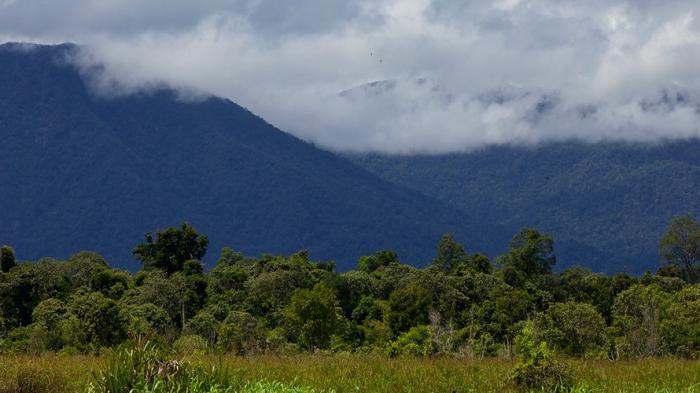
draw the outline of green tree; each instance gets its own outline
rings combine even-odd
[[[680,356],[692,358],[698,358],[700,355],[700,284],[688,286],[682,290],[673,294],[667,312],[667,316],[663,322],[662,327],[665,339],[671,353]]]
[[[113,346],[122,342],[126,337],[126,323],[119,305],[111,299],[107,298],[99,292],[80,292],[72,295],[67,308],[67,317],[63,322],[63,332],[67,342],[80,349],[94,349]]]
[[[84,287],[90,291],[94,290],[96,277],[100,273],[109,269],[108,265],[103,257],[96,253],[87,251],[83,251],[73,255],[68,259],[64,265],[64,269],[72,284],[73,288],[77,288]]]
[[[615,346],[617,357],[642,357],[657,356],[665,353],[665,344],[661,328],[668,304],[669,295],[657,285],[635,285],[622,292],[616,297],[613,307],[613,331],[616,337]]]
[[[473,271],[471,272],[476,272],[488,274],[492,273],[493,268],[491,262],[487,256],[480,254],[475,254],[470,256],[468,260],[466,265],[467,269]]]
[[[399,288],[390,294],[389,301],[389,314],[388,319],[389,325],[395,335],[402,333],[417,325],[428,324],[428,310],[432,303],[432,299],[430,293],[420,285],[413,284],[406,287]]]
[[[240,311],[233,311],[227,317],[218,329],[218,348],[223,351],[228,352],[232,352],[239,355],[261,351],[264,344],[264,332],[257,319],[248,313]]]
[[[191,225],[185,223],[179,228],[168,228],[161,231],[157,231],[155,238],[149,232],[145,237],[145,241],[137,246],[133,251],[134,257],[142,262],[144,270],[161,269],[169,275],[175,272],[182,270],[186,261],[194,259],[200,260],[205,255],[208,244],[208,238],[204,235],[199,235]]]
[[[338,305],[334,291],[322,284],[318,284],[312,289],[305,289],[297,290],[293,295],[289,304],[285,309],[285,326],[292,339],[309,349],[319,348],[323,349],[328,347],[332,336],[337,330],[339,319],[337,309]]]
[[[224,294],[230,292],[242,291],[248,278],[248,273],[241,267],[234,265],[218,264],[211,272],[208,276],[210,292],[215,293]]]
[[[607,341],[605,321],[595,307],[587,303],[568,302],[553,304],[547,311],[540,313],[534,318],[537,335],[543,340],[551,344],[557,349],[571,356],[586,356],[601,357],[607,355]]]
[[[507,344],[511,343],[519,328],[518,322],[525,320],[531,313],[533,309],[533,301],[532,296],[525,291],[521,289],[512,288],[507,286],[501,286],[494,289],[491,294],[491,299],[484,304],[487,308],[490,318],[487,320],[493,329],[491,332],[494,336],[505,340]]]
[[[556,263],[556,257],[554,253],[554,241],[550,236],[542,234],[536,229],[524,229],[513,238],[509,245],[509,252],[501,258],[501,263],[505,266],[509,266],[524,274],[526,277],[530,277],[543,274],[550,274],[552,266]]]
[[[249,280],[247,284],[248,290],[246,301],[249,310],[256,316],[265,316],[271,321],[281,316],[279,313],[286,306],[294,292],[300,288],[309,288],[314,285],[313,281],[306,272],[299,270],[277,270],[270,272],[264,272]]]
[[[468,255],[463,246],[454,240],[451,234],[445,234],[438,243],[437,248],[437,254],[431,265],[445,272],[452,272],[458,269],[462,265],[466,263],[468,259]]]
[[[697,274],[697,266],[700,261],[700,225],[690,216],[680,216],[672,219],[665,234],[661,238],[659,245],[660,254],[665,264],[677,265],[685,269],[688,280],[695,283],[698,279]]]
[[[210,347],[212,347],[216,344],[219,325],[219,321],[210,313],[206,311],[201,311],[187,322],[185,332],[189,334],[194,334],[206,339]]]
[[[10,269],[17,265],[14,251],[11,247],[7,246],[2,246],[0,249],[0,270],[6,273],[10,271]]]
[[[225,267],[234,266],[245,260],[243,254],[234,251],[230,248],[226,247],[221,250],[220,257],[217,261],[216,267]]]
[[[424,325],[414,327],[397,337],[387,348],[387,354],[391,357],[402,355],[423,356],[432,355],[434,349],[431,343],[432,336],[429,327]]]
[[[181,302],[179,301],[182,294],[176,282],[166,277],[165,273],[159,270],[153,271],[143,271],[138,273],[134,278],[135,287],[126,291],[120,300],[120,303],[137,306],[142,304],[151,303],[166,311],[170,319],[176,324],[181,322]]]
[[[552,351],[546,341],[538,339],[532,322],[528,321],[516,337],[515,346],[518,360],[511,377],[516,387],[521,391],[530,392],[534,391],[551,392],[569,392],[573,384],[573,372],[567,365],[557,362]]]
[[[629,287],[628,285],[618,289],[619,285],[613,285],[611,277],[598,273],[594,273],[587,269],[577,267],[567,269],[559,275],[557,286],[554,290],[554,299],[559,302],[569,301],[593,304],[606,321],[610,322],[610,315],[613,302],[616,294]]]
[[[364,256],[359,259],[358,264],[358,270],[363,272],[370,273],[375,271],[380,267],[399,263],[397,254],[393,251],[387,250],[383,250],[369,256]]]
[[[373,275],[362,271],[350,271],[339,275],[335,285],[338,295],[338,299],[345,315],[349,317],[357,306],[363,297],[373,295],[376,279]]]
[[[61,300],[50,298],[39,303],[34,309],[32,315],[32,319],[35,326],[43,330],[43,335],[44,341],[43,345],[44,349],[53,350],[59,350],[63,345],[63,341],[60,329],[60,324],[64,317],[67,310],[65,305]]]
[[[151,303],[127,306],[123,309],[124,319],[128,327],[128,332],[132,337],[136,337],[140,340],[164,336],[172,325],[171,320],[165,310]]]
[[[351,315],[352,319],[358,322],[362,322],[367,319],[373,319],[379,321],[383,320],[383,311],[381,306],[377,300],[371,296],[363,296],[358,303]]]
[[[187,319],[190,318],[203,308],[206,302],[206,293],[207,282],[203,275],[199,274],[188,275],[183,271],[174,274],[169,278],[177,290],[178,295],[176,299],[169,299],[172,301],[177,301],[179,306],[180,326],[183,330],[187,323]]]

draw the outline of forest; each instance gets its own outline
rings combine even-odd
[[[540,386],[536,380],[554,375],[556,383],[566,385],[567,372],[555,358],[616,361],[657,358],[698,359],[700,345],[700,225],[690,216],[673,217],[658,244],[660,259],[658,271],[636,276],[623,273],[604,275],[579,267],[556,272],[555,239],[534,229],[524,229],[513,237],[505,254],[492,259],[480,254],[471,254],[448,234],[439,239],[434,259],[420,269],[400,261],[396,253],[387,249],[358,259],[356,269],[339,273],[332,261],[311,261],[306,250],[288,256],[268,255],[253,258],[224,247],[214,267],[207,271],[201,261],[208,250],[208,238],[187,223],[148,234],[133,250],[134,258],[142,263],[141,271],[133,273],[113,268],[95,252],[80,252],[63,261],[49,258],[19,263],[11,246],[2,247],[0,254],[0,353],[4,356],[37,356],[48,353],[96,357],[127,345],[139,348],[155,347],[185,354],[255,356],[274,354],[278,356],[357,354],[393,358],[468,359],[485,362],[519,358],[511,379],[523,386]]]

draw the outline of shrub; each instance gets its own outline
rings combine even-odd
[[[607,353],[608,344],[605,321],[595,307],[586,303],[568,302],[554,304],[546,312],[540,313],[534,319],[537,335],[541,340],[553,345],[558,350],[570,356],[604,357]]]
[[[220,326],[218,333],[218,350],[225,352],[231,352],[241,355],[248,353],[261,351],[264,344],[264,335],[263,330],[256,318],[248,313],[240,311],[232,311]]]
[[[0,393],[52,393],[69,391],[65,379],[59,377],[55,371],[51,369],[31,364],[21,366],[15,371],[9,379],[6,375],[2,378],[3,384],[0,384]]]
[[[519,359],[513,371],[511,378],[516,387],[522,391],[528,391],[537,390],[549,392],[567,392],[573,387],[573,374],[567,365],[556,361],[552,352],[545,341],[538,341],[535,337],[533,324],[529,321],[515,340],[516,350]]]
[[[7,334],[5,338],[0,339],[0,353],[14,354],[27,351],[29,344],[29,339],[31,332],[31,327],[22,327],[20,328],[16,328],[12,330]]]
[[[478,358],[482,359],[487,357],[491,357],[496,355],[499,349],[499,344],[494,339],[492,335],[487,332],[484,332],[477,335],[473,335],[469,328],[464,328],[457,332],[456,336],[456,340],[460,355],[472,358]]]
[[[179,354],[184,355],[202,355],[206,353],[208,349],[207,341],[202,337],[198,335],[183,335],[175,341],[173,345],[173,349]]]
[[[387,356],[394,357],[401,355],[405,355],[420,356],[431,355],[433,349],[430,331],[428,326],[423,325],[412,328],[408,331],[400,336],[387,347]]]
[[[205,311],[201,311],[188,321],[185,331],[189,333],[199,335],[208,341],[210,346],[214,346],[217,340],[217,330],[219,327],[219,321],[210,313]]]
[[[132,348],[123,347],[112,352],[108,355],[106,368],[95,376],[89,390],[90,393],[111,393],[122,392],[145,393],[180,393],[231,392],[230,385],[230,373],[226,367],[214,366],[210,368],[196,367],[187,362],[174,359],[167,359],[152,343],[148,342],[146,344]]]
[[[151,342],[134,348],[123,347],[110,353],[104,370],[94,376],[94,382],[89,386],[88,393],[235,393],[315,393],[313,389],[276,382],[256,381],[246,383],[226,366],[220,365],[208,367],[174,359],[167,359]],[[198,337],[194,340],[205,343],[204,339],[197,336],[184,336],[188,337]],[[49,392],[53,390],[28,390],[28,392]]]

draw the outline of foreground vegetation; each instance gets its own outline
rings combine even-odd
[[[345,355],[295,355],[291,356],[259,355],[243,357],[229,356],[198,356],[187,360],[208,369],[221,365],[228,368],[228,375],[224,382],[234,391],[267,392],[375,392],[382,393],[405,392],[505,392],[517,390],[507,378],[514,364],[511,360],[497,358],[480,360],[476,359],[400,357],[392,359],[376,355],[349,354]],[[570,364],[574,370],[576,382],[572,392],[655,392],[661,393],[682,392],[688,393],[700,391],[700,364],[696,361],[676,359],[651,359],[618,361],[571,360]],[[45,354],[41,356],[16,355],[0,357],[0,393],[29,392],[86,392],[95,381],[95,375],[106,368],[106,357]]]
[[[205,272],[201,259],[207,251],[208,239],[187,224],[150,234],[133,251],[144,267],[137,274],[111,269],[100,255],[83,251],[64,261],[49,259],[18,264],[10,247],[0,248],[0,353],[7,365],[0,369],[9,391],[41,391],[42,382],[75,390],[77,382],[96,392],[210,392],[249,389],[298,389],[393,391],[476,391],[508,389],[558,391],[597,389],[607,391],[615,384],[637,391],[641,384],[652,391],[696,391],[700,345],[700,226],[690,217],[674,218],[659,245],[663,263],[656,274],[607,276],[576,267],[555,274],[554,239],[533,229],[524,229],[512,239],[507,253],[494,260],[479,254],[470,254],[448,234],[438,242],[435,259],[422,269],[401,263],[391,250],[360,258],[356,271],[337,273],[332,262],[312,262],[305,250],[289,256],[247,257],[226,248],[211,272]],[[101,375],[90,380],[78,374],[91,372]],[[668,358],[635,363],[634,359]],[[217,366],[208,356],[223,358]],[[55,362],[45,370],[40,362]],[[17,386],[30,382],[29,390]],[[196,356],[183,363],[182,356]]]

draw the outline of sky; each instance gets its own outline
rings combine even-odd
[[[164,85],[180,89],[183,99],[197,99],[207,94],[222,96],[246,107],[287,132],[333,150],[402,153],[434,153],[466,151],[493,144],[529,144],[572,139],[594,142],[604,140],[653,142],[700,135],[700,0],[500,0],[496,1],[416,0],[208,0],[0,0],[0,41],[24,41],[42,43],[74,42],[83,48],[73,60],[87,70],[100,63],[103,72],[91,82],[96,91],[106,95],[123,94]]]

